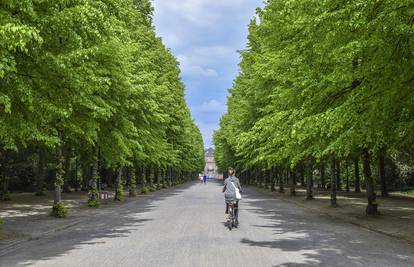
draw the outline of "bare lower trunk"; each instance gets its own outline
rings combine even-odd
[[[9,177],[6,171],[6,164],[9,164],[7,159],[8,159],[7,151],[4,151],[0,150],[0,180],[1,184],[0,193],[0,200],[6,201],[11,200],[11,198],[9,192]]]
[[[79,188],[78,181],[78,170],[79,166],[78,157],[76,157],[75,162],[75,169],[74,182],[75,192],[77,192]]]
[[[38,157],[36,177],[36,195],[39,196],[43,196],[44,194],[44,187],[45,167],[45,153],[43,149],[41,147],[39,150]]]
[[[274,167],[271,169],[270,176],[270,181],[271,185],[270,189],[272,192],[276,191],[276,167]]]
[[[2,185],[1,200],[6,201],[12,200],[11,199],[9,191],[9,177],[7,175],[3,175]]]
[[[312,164],[309,164],[308,168],[307,169],[308,174],[307,175],[307,182],[306,199],[308,200],[312,200],[313,198],[313,175]]]
[[[70,163],[71,159],[70,155],[71,153],[70,149],[66,148],[65,151],[64,155],[65,159],[64,164],[64,171],[65,171],[63,188],[63,192],[68,193],[70,192],[70,188],[69,184],[70,178]]]
[[[60,202],[61,202],[61,189],[63,184],[64,176],[65,175],[63,166],[65,160],[63,154],[62,148],[63,144],[63,133],[59,130],[59,135],[60,143],[56,149],[56,170],[54,186],[55,187],[54,194],[54,203],[56,204]]]
[[[350,192],[349,176],[348,163],[347,161],[346,163],[346,192]]]
[[[336,163],[337,167],[336,165],[336,184],[337,190],[342,190],[341,173],[341,165],[339,160],[337,160]]]
[[[155,172],[155,174],[157,185],[157,189],[161,189],[161,181],[160,177],[161,173],[159,169],[158,168]]]
[[[336,198],[337,193],[336,188],[336,176],[335,178],[336,170],[336,162],[335,158],[332,159],[331,168],[331,196],[330,198],[331,206],[336,207],[337,205],[337,196]]]
[[[135,168],[133,168],[129,170],[130,181],[129,182],[129,195],[130,197],[134,197],[137,196],[136,185],[136,172]]]
[[[360,181],[360,176],[359,165],[359,161],[357,157],[354,161],[354,167],[355,183],[355,192],[357,193],[361,192]]]
[[[150,188],[153,188],[153,178],[154,172],[152,168],[150,168],[148,174],[147,178],[149,183]]]
[[[122,175],[122,168],[120,167],[118,168],[117,168],[116,172],[115,187],[116,185],[115,192],[116,190],[114,200],[118,201],[122,201],[123,199],[123,192]]]
[[[322,161],[321,163],[321,169],[320,167],[321,178],[321,186],[324,190],[326,188],[325,173],[325,165]]]
[[[84,154],[82,154],[80,160],[81,167],[81,171],[82,175],[81,174],[82,180],[81,188],[84,192],[85,191],[88,189],[88,182],[90,178],[90,170],[88,162],[88,157]]]
[[[149,168],[147,168],[149,167],[145,168],[144,175],[144,180],[143,180],[145,188],[147,185],[148,187],[148,183],[150,180],[150,174],[151,176],[150,172],[151,172]]]
[[[300,179],[301,185],[303,188],[305,185],[305,177],[304,168],[301,164],[300,166],[300,170],[299,168],[300,175]]]
[[[252,176],[250,168],[247,173],[248,185],[251,185],[252,183]],[[275,178],[276,180],[276,177]]]
[[[172,169],[170,166],[167,171],[167,175],[168,185],[171,186],[172,186]]]
[[[379,175],[381,186],[381,195],[384,196],[388,196],[387,184],[386,181],[385,162],[385,150],[383,149],[382,148],[379,152],[378,158],[379,166]]]
[[[290,196],[296,196],[296,171],[294,170],[292,170],[290,174]]]
[[[379,214],[378,209],[378,204],[376,198],[376,194],[374,190],[374,181],[372,176],[370,163],[371,159],[370,158],[370,154],[368,149],[364,149],[363,152],[363,170],[366,182],[366,189],[368,201],[368,204],[366,208],[366,214],[369,215],[377,215]]]
[[[283,170],[279,175],[279,193],[284,193],[284,187]],[[287,170],[286,171],[287,173]]]
[[[92,201],[98,200],[99,193],[98,190],[98,184],[97,186],[98,180],[98,175],[99,177],[98,170],[98,160],[97,151],[94,147],[93,152],[93,157],[91,167],[91,178],[89,184],[89,200]]]

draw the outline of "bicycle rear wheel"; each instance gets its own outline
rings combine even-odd
[[[231,231],[233,227],[234,215],[234,211],[233,207],[230,206],[229,209],[228,225],[229,230]]]

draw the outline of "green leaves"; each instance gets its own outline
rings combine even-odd
[[[403,129],[410,129],[414,117],[412,112],[413,86],[413,75],[412,44],[414,7],[409,3],[366,1],[353,1],[349,2],[296,0],[292,1],[271,0],[258,13],[260,24],[253,20],[249,27],[248,49],[242,51],[241,72],[230,91],[228,114],[223,117],[220,130],[214,135],[217,157],[221,168],[237,163],[242,169],[247,166],[266,167],[289,164],[294,167],[300,162],[312,159],[318,160],[335,155],[339,158],[345,158],[363,148],[369,148],[374,152],[383,147],[392,147],[396,151],[412,148],[414,136]]]
[[[152,24],[152,8],[149,0],[103,0],[99,1],[9,1],[0,3],[0,121],[0,146],[15,149],[23,148],[28,144],[54,147],[60,144],[56,133],[61,130],[64,134],[64,145],[72,148],[81,153],[89,151],[95,146],[100,148],[103,163],[108,167],[128,166],[136,163],[164,168],[170,167],[180,171],[197,171],[203,169],[203,145],[200,132],[192,120],[184,99],[184,88],[179,76],[178,62],[156,36]]]

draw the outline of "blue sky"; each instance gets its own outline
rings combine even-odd
[[[212,134],[218,127],[220,117],[226,112],[226,100],[228,92],[238,72],[238,64],[240,60],[237,50],[245,48],[247,37],[247,26],[250,20],[255,14],[256,8],[262,5],[262,0],[153,0],[154,10],[154,22],[157,34],[162,38],[164,43],[178,59],[182,72],[182,79],[186,86],[186,99],[192,114],[203,135],[205,146],[209,148],[212,144]]]

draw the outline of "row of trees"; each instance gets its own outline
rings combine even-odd
[[[353,166],[354,178],[350,180],[358,192],[360,182],[359,173],[361,168],[368,200],[366,214],[378,214],[373,167],[377,170],[383,194],[387,194],[386,170],[398,169],[398,165],[413,165],[414,131],[414,64],[413,56],[414,34],[414,5],[412,1],[350,1],[268,0],[264,9],[258,10],[257,16],[249,25],[248,48],[241,53],[240,73],[235,81],[228,100],[228,113],[221,118],[220,129],[215,133],[216,159],[222,169],[234,164],[242,172],[241,176],[247,178],[260,172],[263,179],[281,177],[281,181],[289,181],[294,196],[298,173],[305,173],[307,184],[307,198],[312,199],[315,173],[319,178],[319,184],[324,187],[328,184],[332,190],[331,199],[332,205],[336,205],[336,190],[341,177],[341,166]],[[329,183],[325,182],[326,173],[331,177]]]
[[[101,0],[97,1],[75,0],[39,1],[35,0],[23,1],[6,0],[0,3],[0,172],[2,183],[2,197],[7,198],[9,181],[17,171],[17,166],[25,166],[24,177],[19,177],[25,187],[35,179],[38,194],[42,194],[47,170],[53,162],[53,183],[55,190],[55,214],[60,210],[62,186],[70,184],[71,171],[76,168],[73,184],[78,182],[78,164],[83,178],[81,182],[90,188],[90,205],[97,204],[97,184],[100,174],[115,177],[116,192],[121,192],[122,173],[127,175],[130,184],[135,184],[135,174],[143,174],[147,177],[184,177],[204,168],[203,143],[200,131],[192,120],[184,99],[184,86],[180,79],[178,62],[155,34],[152,22],[152,7],[149,0]]]

